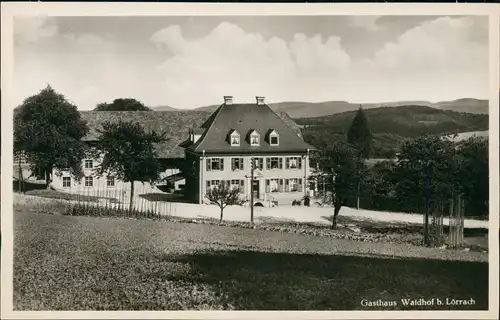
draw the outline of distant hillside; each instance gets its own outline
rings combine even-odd
[[[488,115],[480,114],[462,113],[446,110],[442,110],[424,106],[401,106],[399,107],[379,107],[365,110],[374,138],[374,146],[375,156],[382,157],[392,157],[397,147],[406,139],[426,134],[445,134],[488,130]],[[357,111],[349,111],[341,113],[319,117],[294,119],[296,123],[302,126],[304,139],[315,146],[320,146],[328,143],[337,137],[345,135]]]
[[[149,107],[154,111],[187,111],[185,110],[179,109],[168,106],[158,106],[156,107]]]
[[[354,111],[358,109],[360,104],[343,101],[328,101],[326,102],[313,103],[309,102],[284,102],[271,104],[269,105],[273,110],[287,113],[293,118],[317,117],[322,116],[336,114],[349,111]],[[483,100],[467,98],[451,101],[446,101],[434,103],[423,101],[403,101],[376,103],[370,103],[362,104],[363,108],[368,109],[383,107],[385,106],[390,107],[414,105],[430,107],[438,109],[477,114],[488,114],[488,100]],[[215,111],[220,105],[211,105],[195,109],[201,111]]]

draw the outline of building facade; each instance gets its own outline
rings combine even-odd
[[[82,160],[82,166],[83,176],[80,180],[72,177],[69,171],[64,171],[54,170],[52,174],[50,186],[54,189],[58,191],[70,193],[92,195],[99,196],[114,197],[129,196],[130,188],[130,182],[125,182],[118,179],[111,174],[104,174],[99,176],[96,171],[99,166],[101,159],[88,157]],[[180,173],[178,162],[183,161],[180,159],[175,159],[177,163],[172,163],[172,161],[165,161],[168,159],[159,159],[162,166],[162,171],[160,175],[162,180]],[[160,189],[166,185],[166,181],[162,181],[159,185],[152,185],[148,183],[135,182],[135,186],[136,192],[145,193],[154,193],[164,191]],[[185,181],[182,179],[173,182],[173,189],[179,190]]]
[[[188,140],[183,143],[186,161],[190,169],[184,171],[191,173],[186,175],[186,191],[193,201],[203,203],[208,201],[205,196],[207,190],[223,183],[240,189],[242,199],[249,200],[253,192],[255,203],[270,204],[289,204],[294,200],[300,200],[311,193],[309,182],[310,173],[309,158],[313,148],[302,139],[300,132],[293,129],[267,105],[262,97],[258,97],[255,104],[233,104],[232,97],[227,96],[224,102],[202,126],[191,131]],[[253,183],[251,177],[253,159],[255,168]]]

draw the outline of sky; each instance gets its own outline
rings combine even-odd
[[[110,102],[116,98],[134,98],[151,107],[164,106],[188,109],[222,103],[224,95],[232,95],[235,102],[255,102],[255,96],[265,96],[267,103],[289,101],[347,101],[355,103],[372,103],[415,100],[436,102],[465,98],[487,99],[489,94],[488,59],[488,18],[484,16],[191,16],[65,17],[16,17],[14,25],[14,65],[15,101],[18,105],[26,98],[37,93],[49,84],[81,110],[91,110],[100,102]]]

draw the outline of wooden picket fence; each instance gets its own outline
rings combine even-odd
[[[457,249],[463,246],[464,240],[464,200],[460,195],[454,199],[451,199],[450,205],[449,220],[448,245],[448,247]]]
[[[433,206],[430,217],[428,229],[428,241],[427,245],[433,247],[440,247],[445,245],[449,248],[458,249],[464,246],[464,199],[459,194],[459,196],[449,199],[448,202],[441,202],[438,204]],[[446,211],[448,211],[448,221],[447,236],[445,233],[444,220]]]
[[[151,193],[151,188],[144,187],[141,183],[136,183],[134,192],[132,208],[130,208],[130,190],[122,188],[110,188],[99,186],[91,188],[83,188],[71,194],[71,200],[67,202],[66,212],[70,215],[86,215],[109,216],[139,217],[156,218],[166,217],[175,215],[176,209],[176,204],[169,200],[170,194]]]

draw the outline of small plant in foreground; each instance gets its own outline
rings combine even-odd
[[[134,218],[141,219],[139,218],[154,219],[161,219],[162,216],[152,210],[140,211],[136,209],[130,210],[126,208],[118,207],[100,207],[95,205],[89,204],[80,203],[75,205],[69,206],[65,212],[65,215],[76,216],[89,216],[112,217],[125,217]]]
[[[240,205],[242,202],[240,198],[240,187],[233,187],[227,184],[222,184],[208,190],[207,191],[206,196],[210,203],[219,206],[220,210],[220,219],[219,223],[222,223],[223,219],[223,213],[225,208],[230,205]]]

